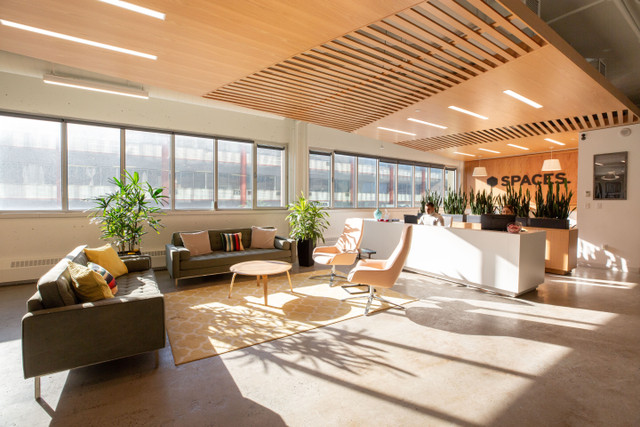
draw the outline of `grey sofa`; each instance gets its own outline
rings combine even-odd
[[[179,232],[173,233],[171,243],[166,245],[166,266],[177,288],[179,279],[226,273],[228,273],[231,266],[237,263],[253,260],[277,260],[295,263],[296,245],[294,240],[276,236],[273,249],[250,249],[251,235],[251,228],[239,228],[236,229],[208,230],[212,253],[204,255],[194,256],[184,246]],[[242,243],[245,249],[244,251],[224,252],[220,233],[234,233],[242,232]]]
[[[148,256],[132,256],[122,257],[130,273],[116,278],[118,292],[115,297],[89,303],[80,303],[73,291],[71,280],[67,267],[69,260],[86,265],[87,259],[83,250],[85,246],[79,246],[41,277],[37,284],[37,292],[27,301],[27,313],[22,320],[22,349],[24,378],[35,377],[35,398],[40,397],[40,376],[52,373],[130,356],[163,348],[165,344],[164,309],[164,298],[160,291]]]

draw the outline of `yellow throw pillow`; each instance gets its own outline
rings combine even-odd
[[[116,278],[128,273],[128,270],[125,264],[118,256],[117,252],[108,244],[96,249],[85,248],[84,251],[89,261],[90,261],[103,267],[108,271]]]
[[[68,269],[72,279],[74,292],[82,302],[91,302],[114,297],[108,285],[105,280],[101,275],[90,268],[73,262],[69,262]]]

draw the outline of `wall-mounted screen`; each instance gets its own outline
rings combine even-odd
[[[594,199],[627,199],[628,152],[618,152],[616,153],[598,154],[594,155],[594,190],[593,188]]]

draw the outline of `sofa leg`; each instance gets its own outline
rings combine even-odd
[[[36,376],[35,378],[34,376],[34,398],[37,400],[41,398],[41,380],[40,376]]]
[[[177,290],[178,287],[178,279],[174,279],[174,285]]]

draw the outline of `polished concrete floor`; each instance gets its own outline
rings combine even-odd
[[[153,353],[42,377],[42,401],[33,400],[33,381],[22,378],[20,342],[20,322],[27,298],[33,293],[34,285],[0,286],[0,426],[80,425],[84,426],[141,425],[164,426],[276,426],[383,425],[542,426],[640,426],[640,275],[579,268],[570,276],[547,275],[544,286],[516,300],[404,272],[396,285],[398,291],[420,298],[404,311],[390,310],[176,367],[168,344],[161,352],[157,369]],[[226,286],[229,277],[183,281],[182,289],[214,282]],[[165,270],[156,272],[164,292],[173,292],[173,286]]]

